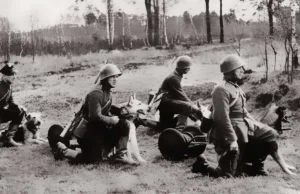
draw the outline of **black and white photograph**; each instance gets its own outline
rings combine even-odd
[[[300,0],[0,0],[0,194],[224,194],[300,194],[300,45]]]

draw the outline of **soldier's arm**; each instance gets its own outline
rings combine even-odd
[[[179,100],[191,102],[192,101],[188,98],[181,85],[180,80],[177,79],[173,77],[173,79],[172,77],[169,81],[169,84],[172,90],[176,93],[179,98]]]
[[[8,103],[10,107],[18,107],[18,106],[15,102],[12,95],[11,95],[8,100]]]
[[[217,128],[219,128],[223,129],[224,139],[226,143],[230,144],[235,141],[237,141],[237,137],[230,120],[229,113],[230,109],[229,104],[230,94],[222,87],[216,87],[213,92],[212,97],[214,109],[213,114],[214,123]]]
[[[98,94],[91,92],[93,93],[89,94],[87,98],[88,98],[89,114],[89,120],[92,122],[96,122],[100,124],[107,125],[112,125],[116,124],[115,119],[111,118],[113,117],[106,116],[102,114],[102,110],[101,105],[99,99],[99,95],[96,95]]]

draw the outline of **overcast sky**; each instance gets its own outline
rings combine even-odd
[[[0,0],[0,15],[7,17],[11,21],[13,25],[13,29],[18,30],[28,30],[30,25],[29,24],[29,18],[30,14],[34,14],[38,15],[39,21],[39,26],[42,27],[54,25],[60,22],[61,15],[67,13],[70,6],[75,4],[75,0]],[[181,15],[185,10],[194,15],[198,14],[205,11],[205,0],[180,0],[180,3],[174,6],[167,11],[169,15]],[[249,5],[240,3],[239,0],[223,0],[223,7],[224,13],[228,13],[231,7],[232,8],[236,9],[237,15],[240,16],[243,14],[247,15],[243,18],[249,20],[254,10]],[[126,13],[139,14],[145,14],[146,12],[144,2],[144,0],[136,0],[137,3],[134,5],[126,3],[129,0],[114,0],[115,4],[115,10],[119,10],[121,7]],[[102,0],[85,0],[89,3],[95,4],[101,12],[105,12],[106,9],[104,4],[101,3]],[[210,11],[216,11],[219,15],[219,0],[210,0]],[[86,4],[80,3],[81,7],[85,7]],[[80,9],[84,12],[84,8]]]

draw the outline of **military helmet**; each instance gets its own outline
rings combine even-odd
[[[109,77],[112,76],[118,75],[122,75],[122,73],[118,67],[116,65],[112,64],[105,64],[100,70],[100,80],[104,80],[104,79]]]
[[[220,67],[221,73],[227,73],[232,71],[240,67],[243,67],[244,66],[244,62],[241,57],[235,54],[230,54],[232,55],[227,55],[222,61]]]
[[[183,69],[190,68],[193,63],[192,59],[190,58],[192,57],[186,56],[181,56],[177,58],[176,64],[176,68],[181,69]]]

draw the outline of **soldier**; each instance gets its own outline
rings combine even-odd
[[[103,150],[111,149],[116,146],[116,153],[114,157],[115,161],[132,164],[132,162],[126,158],[127,149],[127,145],[129,137],[129,131],[130,129],[128,124],[125,120],[121,120],[116,116],[111,116],[110,111],[112,103],[111,89],[116,87],[117,79],[122,73],[116,65],[112,64],[107,64],[100,69],[100,80],[92,90],[86,95],[82,110],[82,114],[83,118],[79,126],[75,129],[74,134],[77,138],[77,140],[81,149],[81,153],[70,149],[60,142],[57,144],[58,148],[58,153],[67,158],[75,160],[78,162],[83,162],[88,163],[101,161],[103,158]]]
[[[186,116],[190,116],[194,115],[193,119],[201,119],[202,115],[201,111],[193,106],[191,101],[183,90],[181,84],[181,82],[183,75],[188,73],[193,63],[192,59],[188,56],[179,56],[176,62],[176,67],[175,71],[165,78],[159,90],[159,93],[163,92],[166,93],[162,99],[160,104],[158,108],[160,112],[160,128],[163,130],[171,127],[175,127],[172,121],[175,114],[180,114]]]
[[[217,169],[209,167],[205,158],[203,155],[199,157],[193,167],[193,171],[197,171],[214,176],[220,176],[231,177],[235,175],[239,176],[244,175],[245,170],[243,167],[246,161],[252,162],[250,175],[267,175],[267,173],[264,169],[264,161],[270,152],[276,149],[276,142],[275,142],[277,134],[275,130],[270,127],[255,120],[249,113],[246,108],[246,98],[244,93],[239,86],[241,82],[244,71],[244,62],[238,55],[227,55],[221,63],[221,71],[224,76],[224,83],[217,85],[212,92],[214,128],[211,134],[212,141],[215,146],[215,149],[219,157],[219,165]],[[252,154],[251,158],[249,158],[250,151]],[[256,148],[253,155],[253,149]]]
[[[4,123],[10,121],[11,121],[7,130],[4,135],[4,143],[9,146],[19,146],[23,144],[17,142],[13,139],[23,119],[25,112],[25,108],[22,106],[18,106],[14,101],[12,95],[12,85],[14,82],[16,78],[16,71],[14,68],[13,64],[12,64],[7,61],[4,61],[5,65],[0,71],[2,73],[2,77],[0,83],[0,123]]]

